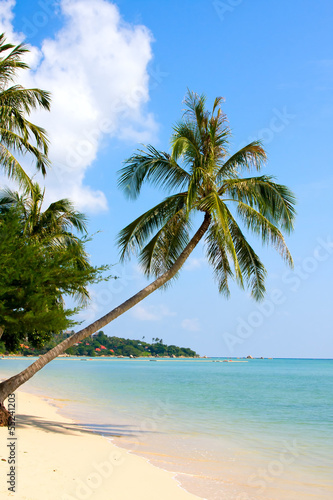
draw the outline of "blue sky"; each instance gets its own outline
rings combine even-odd
[[[140,143],[151,143],[160,149],[168,150],[172,126],[181,116],[186,88],[206,94],[209,106],[217,95],[225,97],[224,110],[233,129],[233,149],[258,138],[262,140],[270,158],[264,171],[293,189],[298,199],[295,232],[286,239],[295,261],[295,269],[292,273],[273,250],[256,245],[268,271],[266,301],[258,305],[243,291],[233,286],[230,300],[219,295],[201,246],[194,252],[177,281],[164,292],[159,291],[104,329],[107,334],[135,338],[163,338],[164,342],[191,347],[202,355],[296,357],[332,357],[332,291],[333,265],[332,189],[333,47],[333,5],[330,0],[269,2],[261,0],[191,1],[157,1],[53,0],[0,0],[0,24],[10,40],[30,43],[32,72],[20,76],[24,85],[35,85],[53,92],[52,113],[34,115],[34,120],[47,128],[52,142],[51,153],[53,168],[45,181],[48,200],[69,196],[89,217],[89,232],[100,231],[88,246],[94,264],[118,264],[112,269],[121,278],[92,289],[92,306],[81,316],[85,324],[113,308],[146,284],[134,257],[127,265],[119,265],[115,239],[118,231],[147,208],[163,197],[163,193],[146,189],[138,201],[129,202],[117,188],[117,171]]]

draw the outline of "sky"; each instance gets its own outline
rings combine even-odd
[[[231,153],[252,140],[261,139],[269,157],[263,173],[276,176],[278,182],[288,185],[297,196],[297,217],[294,231],[286,240],[296,266],[290,271],[275,250],[254,243],[267,269],[266,296],[264,302],[256,303],[247,292],[232,285],[230,299],[220,295],[204,255],[204,245],[199,245],[185,265],[178,280],[165,290],[156,292],[103,329],[106,334],[149,341],[154,337],[162,338],[164,342],[192,348],[201,355],[235,357],[245,356],[333,358],[332,326],[333,240],[332,212],[333,50],[333,3],[329,0],[276,0],[174,1],[131,0],[114,2],[107,0],[0,0],[0,29],[11,43],[28,43],[30,70],[19,73],[19,82],[28,87],[38,87],[52,92],[52,111],[34,113],[33,121],[46,128],[51,142],[50,153],[52,168],[45,179],[34,176],[46,189],[47,203],[68,196],[89,217],[89,233],[94,235],[88,249],[93,265],[112,264],[112,273],[120,278],[91,288],[92,304],[80,314],[83,327],[120,304],[147,284],[135,257],[125,264],[120,264],[116,240],[119,230],[166,196],[162,191],[145,188],[137,201],[129,201],[117,186],[117,173],[127,158],[144,144],[151,144],[160,150],[169,151],[172,127],[181,118],[187,89],[206,94],[209,108],[217,95],[226,98],[223,107],[233,132]],[[34,172],[27,158],[23,162],[30,174]],[[1,177],[1,185],[8,184],[8,179]]]

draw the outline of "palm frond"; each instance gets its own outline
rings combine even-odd
[[[31,188],[32,182],[30,178],[21,165],[16,159],[13,155],[4,145],[0,143],[0,165],[4,170],[8,177],[18,182],[19,186]]]
[[[146,151],[140,150],[135,154],[125,161],[125,167],[119,171],[120,176],[118,184],[129,198],[135,199],[139,194],[144,181],[148,182],[152,185],[171,190],[175,188],[181,189],[185,186],[189,179],[189,174],[182,168],[166,153],[157,151],[153,146],[147,145]]]
[[[189,220],[186,214],[186,210],[184,208],[176,212],[164,225],[140,252],[139,258],[140,264],[147,277],[152,276],[157,277],[167,270],[170,269],[185,248],[189,241],[189,233],[190,225]]]
[[[28,141],[32,138],[35,140],[37,148],[38,148],[45,154],[47,154],[49,141],[46,132],[43,128],[32,123],[25,118],[23,112],[17,107],[7,105],[1,106],[0,104],[0,117],[2,142],[6,140],[6,134],[16,134],[22,143],[27,149],[29,145]]]
[[[219,170],[218,175],[218,179],[221,180],[231,175],[231,176],[237,174],[244,169],[250,170],[254,168],[259,171],[267,159],[266,153],[264,150],[260,141],[254,141],[241,149],[234,154],[223,164]]]
[[[14,191],[8,187],[5,187],[1,189],[0,194],[0,202],[1,206],[6,206],[10,207],[11,206],[19,203],[23,198],[23,196],[19,193],[15,191]]]
[[[199,133],[197,128],[191,123],[185,121],[181,121],[175,125],[173,134],[171,139],[172,153],[172,157],[176,162],[180,159],[184,160],[185,165],[191,166],[192,162],[200,160],[201,150],[201,137]]]
[[[173,216],[182,210],[186,204],[186,197],[187,193],[180,193],[169,197],[168,197],[159,204],[154,207],[143,214],[123,229],[119,234],[117,241],[118,245],[120,248],[120,257],[121,261],[128,257],[131,253],[140,251],[145,245],[149,238],[153,236],[155,232],[160,230],[167,222],[171,220]]]
[[[13,81],[18,69],[29,69],[28,65],[21,60],[22,56],[30,50],[23,44],[16,45],[7,44],[4,34],[0,34],[0,139],[1,143],[0,162],[5,173],[11,178],[19,182],[21,187],[31,187],[32,183],[20,164],[14,157],[15,153],[32,156],[36,162],[36,167],[44,176],[50,164],[48,157],[48,141],[45,130],[28,121],[26,118],[33,110],[42,109],[50,110],[50,93],[36,88],[27,89],[17,84],[8,88],[8,83]]]
[[[229,222],[229,212],[225,203],[221,200],[216,192],[212,191],[197,204],[197,208],[212,215],[213,220],[223,235],[224,244],[228,253],[232,259],[235,271],[235,277],[238,282],[242,284],[242,275],[232,235],[230,231]]]
[[[258,211],[242,202],[239,202],[237,208],[237,213],[243,221],[246,227],[261,237],[263,243],[269,244],[273,246],[290,266],[293,266],[293,261],[282,234],[277,227],[273,224]]]
[[[0,94],[0,106],[9,106],[14,108],[19,109],[29,115],[33,109],[37,109],[41,107],[49,111],[51,103],[51,96],[50,92],[35,88],[26,89],[20,85],[15,85],[3,90]]]
[[[20,59],[28,50],[25,44],[21,44],[15,46],[11,44],[6,42],[5,34],[3,32],[0,36],[0,81],[4,84],[8,81],[12,81],[18,69],[27,69],[30,67]],[[4,53],[8,51],[11,51],[4,57],[2,57],[3,52]]]
[[[230,293],[229,284],[229,278],[233,278],[234,274],[230,265],[227,250],[227,245],[224,232],[220,225],[213,221],[208,229],[206,237],[206,254],[209,262],[213,268],[214,276],[218,284],[219,292],[229,297]],[[242,279],[238,281],[242,286]]]
[[[272,176],[260,176],[250,178],[225,180],[219,192],[229,195],[232,199],[241,201],[260,211],[264,217],[288,233],[292,232],[296,214],[295,205],[296,199],[294,194],[285,186],[274,182]]]
[[[207,116],[205,109],[206,96],[203,94],[199,96],[198,94],[188,89],[184,102],[186,108],[184,111],[183,115],[188,121],[192,121],[201,130],[204,124],[205,116]]]
[[[87,217],[82,213],[75,210],[74,205],[70,200],[66,199],[62,199],[57,201],[50,204],[43,214],[43,218],[47,221],[53,220],[57,226],[62,228],[65,230],[72,228],[76,229],[79,233],[87,233]]]
[[[230,138],[231,133],[229,127],[223,127],[222,129],[218,123],[212,123],[212,125],[209,129],[209,135],[210,139],[209,142],[211,150],[210,153],[210,159],[213,163],[214,166],[211,170],[219,172],[218,171],[223,163],[225,157],[227,157]]]
[[[3,129],[1,126],[0,129],[1,141],[3,145],[8,147],[14,152],[18,152],[22,155],[27,153],[31,153],[34,157],[36,161],[36,165],[37,169],[45,176],[48,168],[50,166],[50,162],[46,154],[38,149],[38,147],[33,146],[26,138],[19,135],[8,129]],[[39,134],[34,129],[34,133],[36,133],[36,137],[39,147],[42,143],[44,151],[48,148],[47,144]]]
[[[212,110],[212,114],[213,116],[216,110],[218,112],[221,111],[221,104],[225,102],[225,98],[220,96],[215,98]],[[224,119],[226,119],[226,115],[224,115]]]
[[[191,165],[195,161],[200,161],[200,151],[197,144],[189,139],[189,138],[185,136],[178,136],[177,138],[175,134],[175,138],[173,141],[172,155],[171,156],[174,161],[178,161],[180,158],[184,159],[185,164]]]
[[[251,295],[257,300],[262,300],[265,292],[265,283],[266,271],[264,266],[260,259],[251,246],[247,241],[232,214],[227,207],[229,218],[229,226],[234,244],[241,273],[251,291]]]
[[[190,212],[198,200],[203,188],[204,175],[200,167],[194,167],[191,178],[189,184],[188,188],[187,201],[187,211]]]

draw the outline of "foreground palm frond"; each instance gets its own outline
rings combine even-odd
[[[28,50],[24,43],[16,46],[7,43],[4,34],[0,34],[0,165],[8,177],[18,182],[21,187],[32,188],[32,183],[28,175],[16,157],[28,154],[34,158],[36,169],[45,175],[50,164],[48,157],[48,148],[49,144],[45,130],[29,121],[27,118],[33,110],[40,109],[50,110],[50,94],[43,90],[35,88],[27,89],[19,85],[12,85],[18,69],[30,69],[21,59]]]

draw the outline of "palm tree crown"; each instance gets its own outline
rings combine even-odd
[[[34,183],[31,190],[26,189],[23,194],[11,190],[7,188],[0,191],[0,217],[12,210],[16,210],[20,215],[20,220],[22,227],[22,237],[36,240],[45,248],[54,249],[54,251],[62,251],[71,250],[71,258],[73,258],[77,267],[82,269],[90,267],[88,256],[84,249],[84,243],[88,240],[79,238],[73,231],[76,231],[82,234],[86,234],[86,219],[85,215],[75,209],[72,203],[67,199],[63,199],[53,202],[43,212],[44,192],[37,183]]]
[[[36,168],[45,176],[49,161],[47,157],[48,149],[48,141],[44,129],[31,123],[26,117],[34,110],[39,108],[50,109],[50,93],[36,88],[27,89],[19,85],[12,85],[18,69],[26,69],[30,67],[20,59],[29,50],[22,43],[16,46],[7,43],[4,34],[0,34],[0,164],[8,177],[18,181],[21,186],[31,186],[31,180],[19,162],[15,157],[15,153],[20,155],[28,153],[32,155],[36,161]]]
[[[120,172],[119,184],[130,198],[136,198],[145,182],[164,188],[169,191],[169,196],[156,206],[144,213],[121,231],[118,241],[123,259],[134,251],[139,253],[140,262],[146,275],[158,276],[172,267],[190,242],[190,234],[195,213],[202,212],[204,216],[203,230],[208,260],[212,267],[220,292],[229,295],[229,278],[234,277],[240,286],[248,285],[254,299],[262,299],[265,290],[264,281],[266,273],[263,263],[244,236],[241,225],[261,237],[262,241],[275,247],[288,264],[292,266],[292,259],[281,231],[289,232],[293,229],[295,196],[287,187],[276,183],[272,177],[263,175],[244,177],[244,171],[260,170],[266,160],[266,154],[260,142],[255,140],[231,156],[228,152],[231,133],[225,115],[221,109],[222,98],[216,98],[211,113],[205,110],[205,97],[189,91],[185,100],[186,109],[180,122],[175,125],[171,141],[171,154],[159,151],[149,145],[143,150],[139,150],[125,162],[125,166]]]

